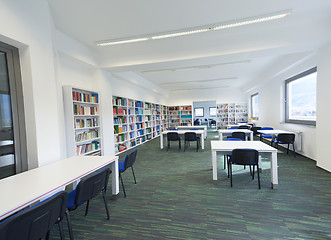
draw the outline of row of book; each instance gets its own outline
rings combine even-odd
[[[95,107],[84,106],[79,104],[75,104],[73,105],[74,115],[97,115],[98,113],[98,107],[95,106]]]
[[[135,107],[142,108],[144,107],[144,102],[140,101],[136,101],[135,103]]]
[[[127,118],[125,117],[114,117],[114,124],[126,124],[127,122]]]
[[[115,125],[114,128],[114,132],[115,134],[119,134],[122,133],[127,132],[127,125]]]
[[[125,134],[120,134],[122,135],[115,136],[115,143],[118,143],[123,142],[128,140],[127,137],[127,135]]]
[[[89,103],[98,103],[98,94],[91,94],[85,93],[74,91],[72,93],[73,100],[76,101],[84,102]]]
[[[87,119],[75,119],[75,128],[78,129],[84,128],[95,127],[99,126],[98,123],[98,119],[96,118],[91,118]]]
[[[78,142],[89,140],[95,139],[99,137],[99,131],[97,130],[91,130],[87,131],[82,132],[84,133],[79,133],[75,135],[75,141]]]
[[[181,108],[179,109],[187,111],[192,110],[192,107],[190,106],[181,106]]]
[[[78,145],[77,144],[76,151],[77,155],[82,155],[96,150],[100,149],[100,143],[97,141],[94,142],[86,144]]]
[[[113,115],[126,115],[126,109],[119,108],[117,107],[113,107]]]

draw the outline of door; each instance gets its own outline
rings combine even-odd
[[[24,112],[22,88],[18,53],[18,49],[15,48],[0,42],[0,179],[6,177],[10,176],[22,171],[27,170],[26,147],[25,129]]]

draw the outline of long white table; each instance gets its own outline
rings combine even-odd
[[[219,131],[218,129],[219,139],[221,141],[223,141],[223,136],[231,136],[233,132],[243,132],[245,133],[246,141],[248,140],[248,134],[250,137],[251,142],[253,139],[253,131],[246,129],[220,129]]]
[[[184,129],[182,130],[193,129],[204,130],[204,137],[207,138],[207,126],[205,125],[198,125],[194,126],[177,126],[176,129],[180,130]]]
[[[228,128],[235,128],[241,126],[245,126],[249,124],[247,123],[237,123],[235,124],[229,124],[225,126]]]
[[[277,150],[269,145],[264,143],[260,141],[211,141],[212,161],[213,176],[213,180],[217,180],[217,153],[224,155],[230,155],[233,149],[242,148],[248,148],[255,149],[259,152],[260,160],[261,162],[261,156],[269,157],[271,165],[271,187],[274,189],[278,189],[278,177],[277,154]],[[223,157],[222,160],[223,162]]]
[[[163,139],[165,134],[166,136],[168,132],[176,132],[180,135],[184,135],[187,132],[195,132],[196,134],[201,136],[201,148],[204,149],[204,141],[205,137],[204,134],[204,130],[168,130],[161,132],[160,141],[160,148],[163,149]]]
[[[77,181],[91,173],[109,165],[112,172],[112,194],[116,196],[119,192],[118,157],[116,156],[76,156],[59,161],[37,168],[0,180],[0,192],[2,193],[0,199],[0,220],[1,220],[24,208],[55,193],[65,189],[66,186]]]
[[[289,131],[283,130],[275,129],[273,130],[257,130],[257,132],[262,134],[275,136],[281,133],[294,133]]]

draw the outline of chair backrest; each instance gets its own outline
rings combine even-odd
[[[195,141],[197,140],[197,136],[195,132],[186,132],[184,135],[185,142],[186,141]]]
[[[242,139],[236,138],[229,138],[225,139],[225,141],[244,141]]]
[[[134,150],[128,153],[125,158],[124,168],[126,169],[133,166],[134,162],[135,162],[137,153],[137,149],[134,149]]]
[[[75,205],[77,206],[82,202],[84,202],[93,198],[99,194],[102,190],[106,189],[107,181],[108,177],[109,179],[110,169],[106,168],[94,174],[92,174],[82,179],[79,183],[76,188],[77,194],[76,192]]]
[[[253,126],[250,130],[253,131],[254,135],[255,134],[259,133],[256,131],[261,130],[261,127],[257,127]]]
[[[248,129],[251,128],[247,125],[241,125],[237,128],[240,129]]]
[[[14,215],[3,221],[0,225],[0,239],[7,240],[38,240],[45,237],[52,227],[56,222],[64,217],[67,202],[68,192],[62,191],[49,198],[37,204]]]
[[[258,164],[258,160],[259,156],[258,151],[254,149],[233,149],[232,152],[230,161],[234,163],[239,165],[243,165]]]
[[[277,135],[277,141],[285,143],[294,143],[295,139],[295,134],[293,133],[281,133]]]
[[[179,136],[177,132],[168,132],[167,135],[167,140],[170,141],[177,141],[179,138]]]
[[[244,140],[245,140],[245,133],[243,132],[237,131],[239,132],[233,132],[232,134],[232,138],[238,138]]]
[[[261,130],[274,130],[274,128],[270,127],[261,127]]]

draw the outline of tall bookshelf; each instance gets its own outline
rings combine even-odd
[[[168,109],[169,128],[172,129],[173,129],[177,126],[180,125],[180,113],[179,108],[180,110],[179,106],[169,106]]]
[[[237,123],[242,122],[248,122],[247,105],[246,103],[225,103],[223,104],[217,104],[217,128],[223,128],[228,125]]]
[[[182,105],[180,106],[170,106],[168,107],[169,111],[169,116],[168,114],[169,122],[169,128],[173,129],[174,128],[177,126],[188,126],[192,125],[192,106],[190,105]]]
[[[97,92],[76,88],[69,86],[64,86],[63,90],[66,132],[67,150],[67,156],[94,155],[102,155],[103,151],[102,146],[100,119],[100,115],[99,113],[100,109],[99,105],[100,97]]]
[[[186,105],[184,106],[180,106],[180,125],[183,126],[191,126],[192,124],[192,106],[190,105]]]
[[[115,154],[125,151],[159,136],[161,132],[166,129],[168,125],[167,120],[167,110],[166,106],[149,102],[125,98],[117,96],[113,96],[112,102],[113,106],[115,149]]]

